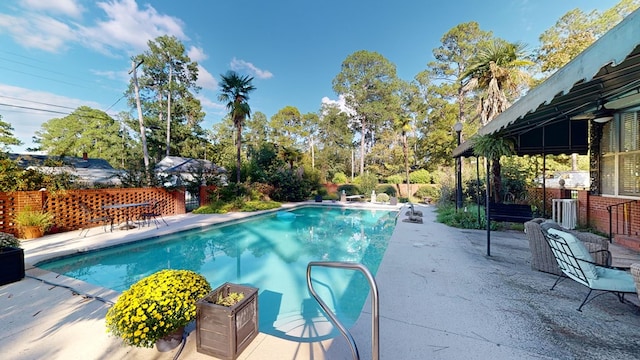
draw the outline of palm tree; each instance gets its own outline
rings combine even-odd
[[[496,39],[480,49],[465,72],[460,76],[465,83],[465,87],[472,90],[477,88],[485,93],[481,97],[478,105],[481,121],[481,125],[485,125],[510,106],[510,102],[507,96],[517,97],[522,85],[527,84],[530,77],[522,68],[534,64],[525,57],[525,46],[521,43],[509,43],[503,40]]]
[[[479,89],[483,93],[479,96],[478,109],[482,127],[491,121],[511,105],[509,99],[518,97],[523,85],[527,84],[530,78],[523,68],[534,64],[525,57],[525,45],[521,43],[510,43],[496,38],[481,48],[461,77],[467,89]],[[501,178],[500,156],[496,155],[491,158],[494,189],[494,201],[500,202]]]
[[[220,88],[221,92],[218,97],[219,101],[226,103],[226,107],[229,111],[230,116],[236,129],[237,141],[236,140],[237,154],[236,159],[237,185],[241,182],[240,176],[241,170],[241,151],[242,127],[247,117],[250,117],[251,110],[248,102],[249,98],[248,94],[256,88],[251,83],[254,77],[242,76],[233,71],[228,71],[225,75],[221,75]]]
[[[510,156],[515,154],[514,145],[512,140],[498,134],[476,135],[472,136],[474,155],[477,156],[482,156],[492,161],[491,171],[493,179],[494,187],[490,190],[492,190],[494,202],[499,203],[500,201],[500,193],[501,189],[497,186],[500,182],[500,166],[494,166],[502,156]]]

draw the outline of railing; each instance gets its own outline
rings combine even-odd
[[[613,210],[615,207],[616,219],[616,234],[631,235],[631,208],[630,204],[637,202],[639,200],[630,200],[623,202],[607,206],[607,210],[609,215],[609,242],[612,242],[613,238]],[[620,221],[620,207],[622,207],[622,221]],[[622,231],[619,230],[622,228]]]
[[[349,262],[330,262],[317,261],[308,263],[306,275],[308,288],[310,292],[326,314],[343,335],[349,344],[352,354],[354,360],[360,359],[358,349],[353,337],[326,304],[318,295],[314,289],[311,279],[311,268],[315,266],[346,269],[354,270],[358,270],[364,274],[368,281],[371,288],[372,302],[372,360],[379,360],[379,308],[378,289],[374,278],[370,271],[362,264]]]

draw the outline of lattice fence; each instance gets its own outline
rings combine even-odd
[[[125,189],[106,189],[70,190],[53,194],[46,191],[37,191],[0,193],[0,231],[19,235],[12,221],[16,213],[28,206],[34,209],[41,209],[51,212],[54,216],[55,225],[50,231],[70,231],[80,229],[90,225],[89,220],[97,214],[106,212],[102,206],[117,204],[149,203],[155,200],[159,201],[166,200],[161,209],[162,215],[185,214],[185,202],[184,191],[168,191],[162,188],[127,188]],[[115,223],[125,222],[125,211],[115,211],[111,213],[115,218]],[[131,209],[129,214],[133,219],[144,207]],[[91,226],[99,226],[98,223]]]

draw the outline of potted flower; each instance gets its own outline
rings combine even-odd
[[[28,206],[27,206],[16,214],[13,221],[23,238],[28,239],[37,238],[43,236],[45,231],[49,229],[53,224],[53,214],[39,210],[35,210]]]
[[[0,232],[0,285],[3,285],[21,280],[25,275],[24,256],[24,252],[22,248],[20,248],[20,240],[11,234]]]
[[[253,287],[228,283],[222,285],[197,302],[196,333],[196,351],[222,359],[236,359],[257,335],[259,331],[258,312],[258,289]]]
[[[107,331],[122,338],[124,343],[132,346],[149,348],[155,346],[160,351],[168,351],[176,347],[180,344],[185,326],[196,318],[196,302],[210,292],[211,288],[206,278],[192,271],[184,270],[162,270],[142,279],[123,292],[116,302],[108,311],[106,317]]]

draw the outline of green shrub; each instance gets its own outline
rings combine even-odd
[[[378,181],[376,175],[369,173],[365,173],[358,177],[360,189],[361,189],[364,195],[370,195],[375,189],[378,183]]]
[[[344,191],[347,196],[354,195],[361,195],[362,193],[360,189],[357,185],[353,184],[343,184],[345,185],[341,185],[336,189],[338,190],[338,194],[342,194],[343,189]]]
[[[388,194],[384,193],[381,193],[376,196],[376,200],[379,202],[385,203],[389,201],[390,198]]]
[[[404,183],[406,177],[400,174],[395,174],[397,175],[392,175],[386,178],[386,181],[391,184],[400,184]]]
[[[265,210],[267,210],[281,207],[281,203],[273,201],[248,201],[243,203],[243,206],[238,211],[247,212]]]
[[[441,184],[446,181],[448,177],[447,173],[441,170],[435,170],[431,172],[431,183],[436,184]]]
[[[230,202],[239,197],[244,197],[251,194],[250,188],[244,184],[230,183],[226,186],[222,186],[215,189],[214,191],[210,192],[210,200],[213,202],[217,201]]]
[[[431,198],[433,203],[435,203],[439,201],[441,195],[440,188],[438,185],[426,185],[422,186],[415,192],[413,196],[420,199]]]
[[[381,194],[384,193],[391,197],[393,197],[397,195],[396,187],[394,185],[388,184],[381,184],[383,185],[378,185],[375,190],[377,194]]]
[[[484,215],[484,211],[480,210],[480,222],[478,224],[477,207],[473,206],[468,207],[466,212],[461,210],[456,211],[455,207],[449,204],[447,205],[442,205],[438,206],[436,220],[441,223],[454,227],[466,229],[486,229],[486,219]],[[497,230],[498,228],[495,222],[491,222],[491,230]]]
[[[328,192],[326,188],[324,187],[320,187],[316,192],[316,194],[322,196],[323,198],[328,195]]]
[[[427,170],[421,169],[410,173],[409,178],[410,178],[410,182],[416,184],[430,184],[432,181],[432,176]]]
[[[234,199],[233,201],[229,202],[218,201],[210,203],[209,205],[200,207],[192,212],[195,214],[224,214],[232,211],[249,212],[254,211],[267,210],[281,207],[281,203],[273,201],[267,201],[253,200],[245,201],[241,199]]]
[[[335,173],[332,179],[332,182],[335,184],[344,184],[348,182],[348,179],[346,175],[342,172],[339,172]]]
[[[275,190],[274,186],[270,184],[265,183],[261,183],[255,182],[250,185],[250,200],[262,200],[266,201],[270,200]]]
[[[233,211],[234,207],[234,203],[227,203],[220,200],[219,201],[215,201],[205,206],[202,206],[192,211],[195,214],[224,214],[230,212],[228,211]]]
[[[273,200],[282,202],[297,201],[303,201],[311,197],[312,191],[318,188],[318,182],[311,179],[305,179],[304,176],[299,176],[297,172],[292,170],[276,171],[271,177],[271,182],[275,188],[272,197]]]

